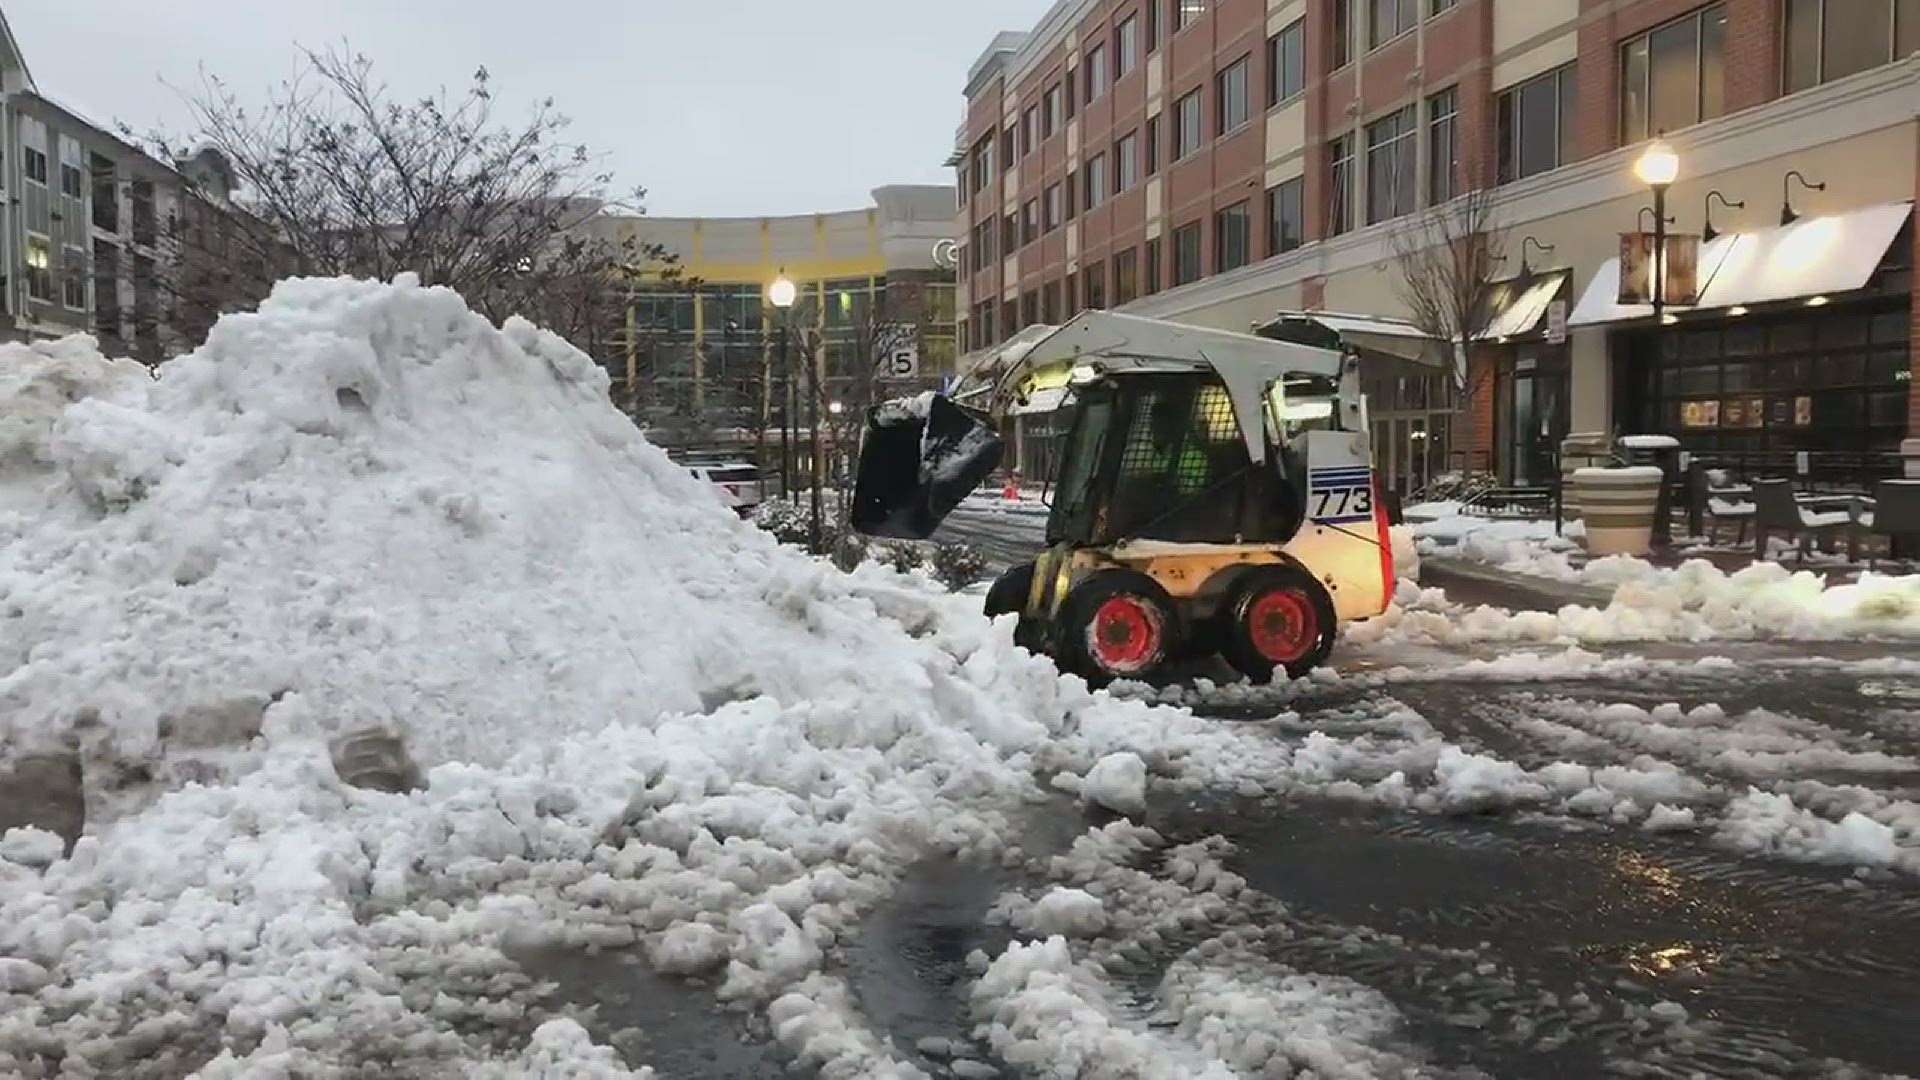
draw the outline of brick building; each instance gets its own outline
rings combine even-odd
[[[1569,431],[1666,431],[1698,454],[1756,461],[1802,451],[1896,458],[1920,409],[1911,380],[1913,226],[1920,88],[1920,3],[1900,0],[1060,0],[1033,29],[999,35],[968,75],[966,119],[956,137],[962,340],[972,350],[1091,305],[1243,330],[1283,310],[1309,309],[1405,320],[1393,235],[1489,189],[1506,259],[1488,334],[1470,353],[1470,409],[1456,400],[1443,346],[1382,322],[1372,392],[1378,453],[1395,486],[1411,490],[1440,468],[1488,468],[1515,482],[1539,482]],[[1666,317],[1618,301],[1620,233],[1638,229],[1650,196],[1631,164],[1653,136],[1662,135],[1682,161],[1667,203],[1671,231],[1702,236],[1697,303],[1669,305]]]

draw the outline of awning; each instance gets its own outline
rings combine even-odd
[[[1423,363],[1438,364],[1446,354],[1445,344],[1428,335],[1412,324],[1403,320],[1346,313],[1306,311],[1277,313],[1272,322],[1287,319],[1310,320],[1338,334],[1343,344],[1364,354],[1370,352]]]
[[[1559,297],[1571,279],[1570,271],[1556,271],[1541,275],[1495,283],[1491,302],[1494,314],[1480,335],[1480,340],[1501,340],[1528,335],[1538,330],[1550,304]]]
[[[1721,236],[1702,248],[1699,265],[1702,288],[1699,303],[1686,310],[1712,310],[1851,292],[1867,285],[1911,213],[1912,203],[1902,202],[1800,220],[1790,225]],[[1651,317],[1651,305],[1619,305],[1620,262],[1616,256],[1600,266],[1568,321],[1570,326],[1589,326]]]

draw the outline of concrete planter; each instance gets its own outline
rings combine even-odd
[[[1592,555],[1646,555],[1650,549],[1654,522],[1663,476],[1662,470],[1652,465],[1621,468],[1579,468],[1572,473],[1570,491],[1576,495],[1584,522],[1587,548]]]
[[[1580,505],[1577,492],[1572,482],[1573,473],[1584,468],[1602,467],[1611,459],[1612,440],[1606,432],[1582,432],[1568,434],[1561,443],[1562,514],[1569,520],[1580,518]]]

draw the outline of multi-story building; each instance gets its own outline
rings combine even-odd
[[[1290,309],[1408,319],[1395,235],[1482,190],[1506,255],[1490,332],[1469,351],[1468,408],[1456,407],[1448,351],[1399,322],[1374,326],[1380,351],[1428,362],[1371,381],[1378,453],[1397,486],[1413,488],[1441,466],[1494,469],[1511,482],[1541,482],[1567,432],[1670,432],[1695,454],[1791,460],[1797,452],[1873,455],[1920,452],[1920,392],[1912,386],[1912,224],[1920,92],[1920,4],[1891,0],[1060,0],[1032,30],[999,35],[969,74],[966,119],[957,140],[963,343],[976,349],[1084,306],[1105,306],[1241,330]],[[1641,228],[1651,196],[1632,164],[1656,134],[1678,153],[1680,172],[1665,196],[1671,231],[1699,235],[1699,294],[1664,311],[1619,300],[1621,235]]]
[[[675,418],[736,432],[779,420],[784,405],[773,356],[781,319],[790,319],[791,349],[818,342],[821,370],[829,389],[859,382],[863,366],[876,362],[875,344],[893,344],[894,328],[912,328],[919,381],[951,374],[956,353],[952,245],[947,242],[956,196],[946,186],[887,186],[873,191],[874,205],[856,210],[772,217],[621,219],[612,227],[675,255],[674,275],[664,280],[655,274],[636,284],[626,308],[625,326],[610,332],[607,363],[614,375],[616,396],[624,395],[641,415],[670,428]],[[768,304],[768,285],[783,274],[798,286],[798,300],[784,316]]]
[[[4,17],[0,14],[0,247],[5,284],[0,339],[28,340],[85,331],[97,335],[105,352],[156,362],[176,346],[163,294],[170,228],[178,212],[178,177],[170,168],[39,91]]]

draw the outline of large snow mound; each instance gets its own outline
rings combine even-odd
[[[662,971],[715,973],[722,997],[778,1013],[781,1041],[832,1075],[886,1075],[897,1065],[821,969],[823,955],[905,864],[929,851],[990,855],[1004,842],[1006,811],[1042,794],[1034,776],[1085,771],[1108,753],[1148,750],[1167,771],[1249,778],[1263,767],[1246,743],[1184,713],[1088,693],[958,600],[881,569],[843,576],[740,521],[609,405],[606,375],[578,350],[519,319],[496,328],[450,291],[394,282],[289,280],[255,313],[224,317],[202,348],[157,369],[104,359],[86,338],[0,352],[0,756],[0,783],[23,758],[71,752],[82,762],[87,831],[64,859],[45,834],[16,830],[0,852],[0,1075],[229,1073],[479,1075],[536,1060],[590,1074],[607,1052],[554,1018],[506,954],[516,942],[639,948]],[[353,785],[355,750],[383,737],[420,767],[387,769],[399,793]]]

